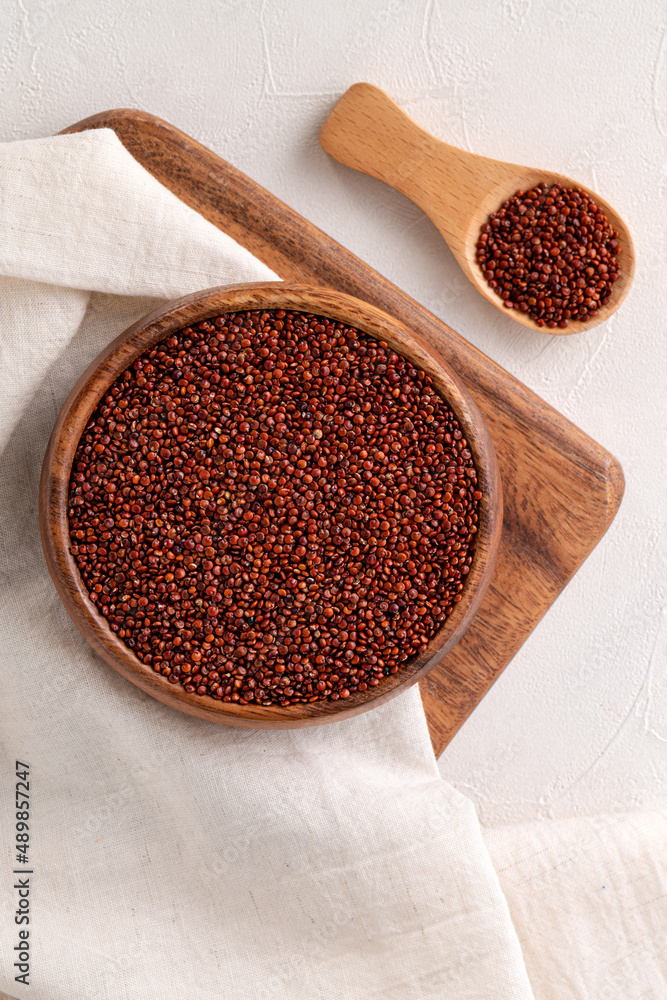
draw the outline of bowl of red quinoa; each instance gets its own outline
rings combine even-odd
[[[86,640],[113,668],[150,695],[182,711],[217,723],[260,728],[294,728],[343,719],[382,703],[413,684],[441,661],[469,626],[488,586],[499,544],[502,518],[501,486],[493,446],[480,413],[457,375],[412,331],[373,306],[329,289],[271,283],[210,289],[162,306],[119,336],[82,375],[62,407],[45,456],[40,487],[40,524],[47,565],[64,605]]]

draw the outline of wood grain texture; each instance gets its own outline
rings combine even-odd
[[[251,728],[301,728],[351,717],[389,700],[433,670],[459,640],[474,617],[489,584],[499,546],[502,523],[501,483],[493,446],[481,414],[459,378],[444,365],[429,347],[399,322],[373,306],[330,289],[274,282],[221,287],[194,293],[156,309],[116,338],[89,366],[72,389],[58,417],[45,456],[40,484],[39,518],[44,552],[51,576],[70,616],[92,647],[120,674],[159,700],[189,714],[215,722]],[[115,379],[142,354],[165,337],[199,321],[227,313],[280,309],[325,315],[386,342],[433,378],[433,387],[454,410],[472,453],[482,494],[473,560],[459,601],[441,629],[419,654],[406,662],[395,676],[386,677],[379,686],[352,693],[347,699],[288,706],[240,705],[190,693],[148,667],[120,640],[92,602],[71,551],[68,515],[71,471],[77,446],[94,410]]]
[[[500,468],[504,500],[503,533],[494,575],[481,608],[463,638],[420,685],[435,751],[439,754],[497,678],[606,531],[621,502],[624,485],[621,467],[613,456],[527,388],[395,286],[249,178],[179,130],[145,112],[121,109],[98,114],[65,130],[69,132],[111,127],[134,157],[178,197],[239,242],[286,280],[329,286],[370,302],[402,321],[425,340],[461,376],[483,414],[492,437]]]
[[[614,284],[610,301],[589,321],[571,321],[567,328],[540,328],[532,318],[516,309],[506,310],[501,299],[489,286],[476,260],[476,244],[481,227],[501,204],[518,190],[528,190],[541,182],[583,188],[578,182],[554,172],[509,163],[470,153],[441,141],[420,127],[381,89],[366,83],[358,83],[349,88],[331,112],[321,130],[320,141],[324,149],[341,163],[382,180],[408,197],[424,211],[449,245],[463,271],[479,293],[506,315],[525,326],[545,334],[568,335],[590,329],[610,317],[626,297],[634,276],[635,260],[633,243],[626,224],[614,209],[595,192],[584,189],[604,211],[618,235],[621,252],[621,274]]]

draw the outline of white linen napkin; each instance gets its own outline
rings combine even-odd
[[[536,1000],[663,1000],[667,995],[667,810],[541,821],[482,831],[518,933]]]
[[[358,718],[309,730],[278,732],[232,729],[188,717],[151,699],[112,671],[87,645],[66,614],[47,573],[39,542],[37,498],[41,462],[56,415],[75,379],[106,343],[159,301],[211,285],[276,277],[258,261],[177,199],[135,162],[111,130],[98,131],[0,146],[0,521],[1,749],[0,990],[34,1000],[110,1000],[322,998],[344,1000],[447,998],[529,1000],[531,993],[517,938],[471,804],[439,778],[417,689]],[[16,860],[16,760],[29,765],[29,865]],[[28,898],[30,924],[15,923],[22,899]],[[28,989],[16,959],[29,951]],[[29,878],[29,895],[16,886]]]

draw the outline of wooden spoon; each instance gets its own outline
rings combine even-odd
[[[633,245],[627,226],[613,208],[595,193],[561,174],[513,164],[469,153],[439,140],[413,122],[385,92],[367,83],[358,83],[348,89],[325,121],[320,134],[321,146],[339,162],[384,181],[405,195],[424,211],[445,239],[467,277],[487,300],[519,323],[540,332],[560,335],[575,333],[592,327],[607,319],[619,306],[628,292],[634,272],[635,260]],[[527,190],[544,181],[584,189],[605,213],[613,228],[617,230],[621,251],[621,271],[608,302],[588,321],[571,321],[567,328],[538,327],[535,321],[517,309],[507,309],[487,283],[476,259],[476,245],[481,227],[493,211],[518,190]]]

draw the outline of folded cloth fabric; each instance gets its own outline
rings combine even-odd
[[[96,657],[68,618],[47,574],[39,543],[37,497],[41,462],[56,415],[75,379],[105,344],[160,300],[216,284],[274,278],[267,268],[172,195],[139,166],[110,130],[0,146],[0,540],[0,586],[3,874],[0,931],[0,990],[35,1000],[114,1000],[311,998],[407,1000],[436,997],[529,1000],[531,993],[519,945],[471,804],[439,778],[417,689],[359,718],[314,729],[283,733],[230,729],[177,713],[140,692]],[[23,865],[13,847],[15,827],[15,761],[29,766],[29,865]],[[29,923],[16,924],[16,912],[28,912]],[[29,894],[16,887],[28,878]]]
[[[667,812],[661,811],[544,821],[484,830],[484,838],[500,880],[520,941],[536,1000],[661,1000],[667,996]]]

